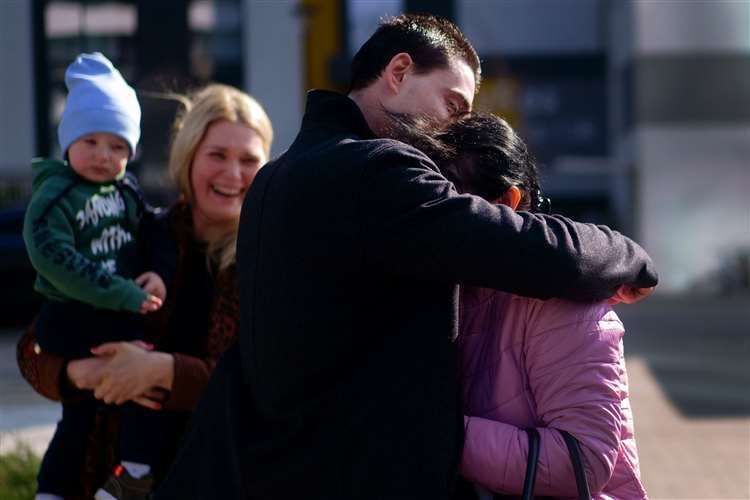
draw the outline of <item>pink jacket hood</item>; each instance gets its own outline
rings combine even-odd
[[[466,479],[495,491],[512,495],[521,493],[526,466],[527,436],[523,429],[533,426],[539,429],[541,440],[535,495],[575,498],[577,493],[573,470],[565,443],[556,429],[566,430],[579,440],[589,485],[595,499],[643,499],[648,497],[641,483],[622,343],[623,325],[610,307],[602,303],[581,304],[558,300],[539,301],[485,289],[463,288],[461,299],[459,349],[461,360],[466,435],[461,470]]]

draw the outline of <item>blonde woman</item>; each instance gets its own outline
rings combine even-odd
[[[104,344],[92,350],[97,357],[67,361],[38,349],[32,326],[18,345],[18,361],[22,374],[40,394],[57,401],[81,397],[90,390],[98,400],[117,405],[132,401],[153,409],[162,409],[174,432],[164,438],[165,444],[159,467],[152,471],[133,470],[117,465],[117,412],[108,407],[98,415],[85,467],[71,482],[70,498],[88,498],[106,481],[105,489],[114,499],[138,490],[145,495],[171,462],[188,418],[202,393],[218,357],[236,338],[238,315],[238,297],[235,267],[235,244],[242,201],[257,172],[269,158],[273,134],[270,120],[258,102],[238,89],[222,85],[209,85],[185,100],[185,109],[176,121],[169,161],[169,170],[180,192],[180,199],[157,221],[156,230],[169,232],[175,242],[174,277],[167,285],[168,297],[161,311],[150,318],[150,335],[153,345],[122,342]]]

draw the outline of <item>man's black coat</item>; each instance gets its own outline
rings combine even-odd
[[[400,142],[375,138],[356,104],[345,96],[323,91],[310,92],[301,131],[288,151],[260,171],[244,203],[238,245],[241,304],[241,340],[219,365],[178,460],[162,490],[163,498],[352,499],[448,499],[454,482],[463,438],[454,343],[458,283],[486,286],[537,298],[562,297],[578,300],[604,299],[623,283],[644,287],[657,283],[650,260],[640,246],[605,228],[575,223],[561,217],[519,213],[458,193],[424,154]]]

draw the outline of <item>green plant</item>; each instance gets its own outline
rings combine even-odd
[[[31,450],[28,446],[20,445],[13,451],[7,454],[0,455],[0,499],[7,500],[33,500],[36,490],[36,477],[39,466],[40,460]]]

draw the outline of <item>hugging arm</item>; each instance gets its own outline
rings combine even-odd
[[[475,196],[459,194],[426,157],[414,149],[387,145],[371,159],[364,176],[362,196],[365,216],[366,263],[388,273],[413,276],[422,279],[440,279],[498,289],[520,295],[543,299],[558,297],[582,301],[610,298],[621,285],[643,288],[654,286],[658,280],[651,260],[642,248],[628,238],[603,226],[579,223],[560,216],[550,216],[514,211],[508,207],[493,205]]]

